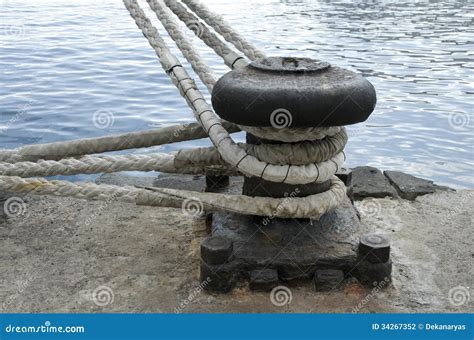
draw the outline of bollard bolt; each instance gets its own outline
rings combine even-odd
[[[201,244],[201,257],[204,262],[208,264],[213,265],[222,264],[226,262],[231,258],[233,251],[233,243],[225,238],[218,236],[211,236],[204,240]]]
[[[365,260],[371,263],[383,263],[387,262],[390,258],[390,244],[389,240],[385,237],[379,234],[365,234],[361,236],[359,243],[358,254],[360,259]]]
[[[357,266],[354,271],[356,278],[361,282],[368,285],[377,285],[383,282],[391,282],[392,264],[392,260],[382,263],[372,263],[368,261],[364,260],[359,262]]]

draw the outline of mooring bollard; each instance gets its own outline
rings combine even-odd
[[[372,85],[360,75],[337,67],[333,67],[328,63],[305,58],[270,57],[253,62],[248,66],[231,71],[225,75],[216,83],[212,95],[212,103],[216,112],[221,118],[240,125],[244,131],[247,130],[247,144],[281,144],[286,142],[276,134],[267,139],[264,132],[258,136],[249,131],[261,133],[258,128],[272,128],[280,130],[280,135],[299,127],[301,136],[293,136],[295,142],[311,140],[311,135],[301,128],[334,127],[352,124],[366,120],[375,107],[376,99],[375,91]],[[258,177],[250,178],[246,177],[244,181],[243,194],[251,196],[262,196],[281,197],[293,192],[295,197],[303,197],[329,190],[329,181],[321,183],[308,183],[300,185],[291,185],[266,181]],[[285,159],[276,159],[275,163],[285,164]]]
[[[360,75],[321,61],[303,58],[269,57],[255,61],[244,67],[232,70],[217,81],[212,92],[212,102],[215,112],[223,119],[238,125],[246,133],[246,140],[249,151],[258,146],[261,150],[270,150],[265,155],[267,163],[275,165],[315,165],[318,172],[314,182],[298,184],[285,183],[286,178],[279,182],[263,180],[264,168],[260,177],[244,176],[242,192],[246,196],[281,198],[305,197],[330,191],[331,175],[336,175],[350,188],[351,171],[343,168],[334,158],[342,153],[348,137],[343,126],[365,121],[375,108],[376,96],[374,86]],[[341,268],[351,271],[346,259],[351,256],[356,260],[357,254],[345,241],[359,231],[357,216],[348,198],[341,211],[313,222],[321,227],[308,229],[311,236],[295,238],[303,227],[296,220],[275,218],[271,216],[258,220],[250,220],[236,214],[223,217],[218,212],[214,217],[212,230],[230,241],[240,242],[250,236],[252,241],[239,243],[233,260],[227,263],[232,263],[250,279],[250,289],[268,290],[282,280],[312,277],[318,290],[325,291],[340,285],[345,275]],[[333,234],[333,240],[328,245],[327,237],[334,232],[332,226],[342,229],[345,233]],[[208,289],[229,290],[229,285],[221,282]],[[210,266],[201,267],[201,278],[209,274]],[[285,248],[286,257],[277,253],[289,244],[290,248]],[[375,252],[383,258],[385,249],[379,249]],[[266,228],[264,233],[255,233],[256,228]],[[280,146],[286,152],[274,152]],[[329,163],[323,170],[318,164]],[[324,263],[327,267],[319,269],[319,263]],[[223,282],[222,276],[215,279]],[[287,176],[292,171],[289,166]]]

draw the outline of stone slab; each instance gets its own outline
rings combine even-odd
[[[400,196],[401,197],[408,200],[415,200],[417,196],[433,193],[438,190],[449,190],[449,188],[436,185],[432,181],[413,176],[402,172],[395,171],[391,171],[387,170],[384,174],[392,185],[397,191]]]
[[[375,198],[392,197],[398,197],[397,191],[393,188],[388,180],[379,169],[368,166],[360,166],[352,169],[352,190],[353,198],[357,200],[363,199],[369,197]]]

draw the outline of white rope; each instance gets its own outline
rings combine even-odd
[[[173,19],[171,11],[165,5],[162,0],[147,0],[150,7],[156,14],[158,18],[170,36],[176,43],[185,57],[189,62],[196,73],[211,93],[216,80],[215,76],[205,62],[203,62],[200,55],[189,40],[184,36],[177,22]]]
[[[197,124],[176,126],[159,130],[59,143],[53,143],[0,151],[0,191],[64,196],[95,200],[113,198],[122,201],[155,206],[181,207],[190,198],[198,200],[205,210],[229,211],[242,214],[288,218],[317,218],[338,206],[346,195],[345,185],[333,175],[342,166],[345,156],[342,150],[348,138],[344,128],[312,128],[303,130],[287,129],[275,131],[270,128],[249,128],[252,134],[265,139],[272,139],[278,131],[278,140],[286,139],[304,141],[298,144],[262,145],[235,144],[223,124],[233,131],[239,130],[236,126],[222,121],[216,116],[184,68],[170,52],[165,43],[135,0],[124,0],[125,6],[157,54],[163,67],[188,103],[202,128]],[[237,170],[245,175],[260,177],[269,181],[293,184],[318,183],[331,180],[331,188],[322,193],[301,198],[282,199],[194,192],[174,189],[121,187],[88,183],[74,183],[62,181],[49,181],[42,178],[23,178],[17,177],[67,175],[86,173],[113,172],[127,170],[203,173],[210,166],[217,166],[220,171],[233,173]],[[161,0],[147,0],[164,26],[210,91],[216,81],[206,65],[191,44],[182,34],[170,11]],[[202,138],[207,134],[216,147],[185,150],[169,154],[113,156],[90,156],[60,159],[64,157],[150,146],[191,139]],[[259,54],[219,22],[220,28],[234,44],[239,45],[251,59]],[[206,14],[194,1],[185,1],[200,8],[202,14]],[[212,36],[208,42],[215,45]]]
[[[71,197],[90,200],[113,200],[150,206],[186,208],[186,203],[193,199],[202,207],[201,212],[208,211],[224,211],[261,216],[269,216],[281,218],[313,218],[318,219],[322,214],[335,208],[341,203],[346,194],[345,184],[336,177],[332,177],[330,190],[323,193],[302,198],[278,199],[266,197],[249,197],[241,195],[228,195],[213,193],[206,193],[160,188],[148,188],[122,187],[111,185],[88,183],[53,180],[49,181],[41,178],[23,178],[12,176],[0,176],[0,191],[27,193],[41,195],[50,195],[64,197]]]
[[[208,137],[207,133],[203,130],[201,124],[197,123],[189,123],[170,126],[158,129],[95,138],[31,145],[24,146],[16,149],[4,150],[0,150],[0,161],[13,163],[24,161],[36,161],[41,159],[48,160],[58,160],[67,157],[76,157],[91,154],[155,146],[184,141],[199,139]],[[236,125],[223,121],[223,125],[230,133],[239,132],[240,130]]]
[[[220,57],[224,59],[225,64],[231,68],[237,68],[246,66],[248,64],[243,57],[239,55],[232,50],[213,33],[208,28],[197,16],[187,10],[185,6],[175,0],[164,0],[164,2],[177,17],[183,22],[184,22],[189,29],[208,46],[212,48]]]
[[[265,54],[251,44],[237,32],[231,28],[219,14],[213,12],[200,2],[195,0],[181,0],[183,2],[210,26],[214,28],[216,32],[220,34],[229,42],[233,44],[236,48],[247,56],[251,60],[262,58],[265,58]]]
[[[231,166],[248,176],[260,177],[268,181],[295,184],[319,183],[327,180],[338,171],[346,157],[341,153],[334,157],[331,162],[326,162],[321,164],[289,165],[275,165],[264,162],[249,154],[235,143],[222,125],[220,121],[204,98],[187,72],[171,53],[155,28],[138,5],[136,0],[123,0],[126,6],[136,23],[155,50],[162,65],[187,101],[188,105],[192,108],[196,118],[202,125],[224,160]],[[176,41],[179,48],[185,45],[189,49],[189,43],[185,37],[181,35]],[[163,25],[171,25],[173,18],[166,18]],[[167,16],[166,11],[162,11],[160,15]]]
[[[13,176],[26,177],[41,176],[46,177],[62,175],[64,176],[81,174],[110,173],[122,171],[157,171],[169,173],[196,174],[205,174],[207,167],[216,166],[229,170],[231,169],[221,157],[218,151],[213,147],[204,148],[184,149],[174,153],[143,154],[139,155],[93,156],[88,155],[80,158],[65,158],[57,161],[53,160],[40,160],[36,162],[27,161],[14,163],[0,162],[0,174],[6,176]],[[275,164],[299,163],[304,164],[310,159],[321,164],[332,163],[334,158],[342,151],[348,135],[343,131],[338,135],[316,142],[308,142],[297,144],[287,144],[279,145],[265,144],[259,145],[241,144],[248,152]]]

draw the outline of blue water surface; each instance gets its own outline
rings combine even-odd
[[[368,121],[348,128],[350,139],[346,149],[348,166],[371,165],[384,169],[400,170],[434,180],[438,183],[460,188],[473,188],[474,123],[473,110],[474,2],[470,1],[289,1],[264,0],[218,1],[204,1],[210,8],[223,15],[232,26],[269,55],[287,55],[317,58],[361,73],[375,85],[378,96],[377,108]],[[119,0],[0,0],[0,148],[14,148],[24,145],[107,135],[165,126],[193,121],[192,113],[162,70],[156,56]],[[218,77],[228,71],[219,58],[199,40],[189,33],[204,58]],[[152,148],[142,152],[170,151],[185,146],[209,145],[208,140],[195,141]],[[113,118],[101,125],[93,120],[99,112]],[[162,33],[163,29],[143,1],[142,6]],[[167,40],[183,61],[171,40]],[[241,133],[236,135],[237,140],[244,141]]]

